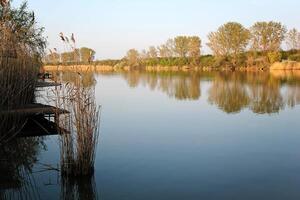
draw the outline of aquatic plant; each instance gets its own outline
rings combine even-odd
[[[58,107],[70,111],[70,114],[58,117],[57,122],[59,124],[61,136],[60,139],[61,163],[61,171],[62,175],[75,177],[80,176],[89,176],[93,174],[94,170],[94,165],[96,153],[96,149],[98,142],[100,120],[100,107],[98,107],[95,98],[95,91],[93,86],[85,86],[84,84],[83,77],[79,71],[76,71],[76,66],[74,66],[75,73],[75,77],[73,77],[73,82],[64,83],[61,79],[62,85],[54,90],[56,107]],[[74,50],[74,54],[76,54],[75,41],[74,35],[71,36],[71,41],[61,33],[60,36],[65,45]]]

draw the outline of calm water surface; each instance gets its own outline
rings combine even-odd
[[[191,74],[187,73],[152,73],[133,72],[127,73],[86,74],[84,80],[87,86],[95,84],[97,102],[102,105],[101,132],[96,161],[96,172],[93,180],[79,182],[69,181],[61,181],[56,171],[41,171],[45,168],[41,163],[56,166],[59,162],[59,153],[57,136],[50,136],[42,139],[45,144],[38,147],[35,153],[38,162],[33,162],[32,173],[24,180],[28,182],[14,189],[10,188],[5,190],[7,197],[33,199],[62,199],[66,196],[76,195],[70,198],[116,200],[165,199],[180,200],[185,199],[189,200],[250,199],[295,200],[300,198],[300,105],[300,77],[295,74],[284,74],[226,73],[216,72]],[[72,81],[72,75],[64,73],[65,81]]]

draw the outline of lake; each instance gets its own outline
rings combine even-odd
[[[25,157],[30,157],[13,185],[0,188],[0,198],[7,199],[69,199],[133,200],[196,199],[214,200],[223,199],[230,200],[237,199],[250,200],[254,199],[295,200],[300,198],[300,105],[300,77],[298,73],[219,72],[172,72],[149,73],[135,71],[131,72],[88,73],[83,76],[86,86],[95,87],[97,102],[102,105],[100,134],[94,178],[90,180],[61,180],[59,173],[48,166],[56,167],[60,160],[58,136],[49,136],[37,139],[36,143]],[[72,74],[63,72],[62,76],[65,81],[72,82]],[[29,169],[33,173],[26,173]]]

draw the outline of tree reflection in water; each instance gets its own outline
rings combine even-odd
[[[253,113],[262,114],[268,114],[277,113],[284,109],[287,106],[292,107],[300,103],[300,76],[294,76],[290,74],[286,76],[274,76],[268,72],[211,72],[151,72],[134,71],[130,72],[123,72],[121,73],[123,77],[128,83],[129,87],[135,87],[142,85],[149,87],[152,90],[157,90],[167,94],[170,97],[180,100],[199,100],[201,97],[201,82],[208,80],[212,80],[208,90],[208,102],[211,104],[216,106],[223,111],[227,113],[237,113],[247,108],[251,110]]]

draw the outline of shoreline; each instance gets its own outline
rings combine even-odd
[[[266,68],[256,67],[236,67],[233,71],[231,68],[225,67],[221,68],[203,67],[197,67],[181,66],[183,67],[175,66],[146,66],[141,68],[143,69],[141,70],[148,72],[191,72],[196,71],[194,72],[205,71],[231,71],[252,72],[265,72],[270,70]],[[92,65],[94,64],[84,65],[79,64],[77,65],[44,65],[41,70],[48,71],[75,71],[88,72],[92,71],[99,72],[108,72],[129,71],[133,71],[138,69],[135,67],[126,66],[122,67],[103,65]]]

